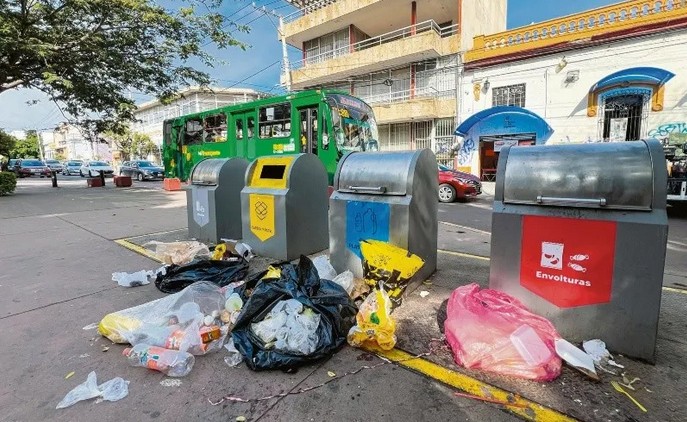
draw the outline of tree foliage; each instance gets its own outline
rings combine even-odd
[[[40,156],[39,143],[39,136],[35,130],[31,130],[26,132],[26,137],[22,140],[17,140],[14,147],[9,154],[11,158],[37,158]]]
[[[11,154],[10,153],[15,147],[17,140],[15,137],[5,132],[4,130],[0,129],[0,155],[7,157]]]
[[[179,89],[191,85],[207,85],[210,81],[209,75],[198,67],[211,67],[216,60],[202,48],[211,43],[221,49],[236,46],[245,47],[231,35],[236,31],[247,31],[247,27],[234,24],[220,13],[221,0],[180,0],[172,3],[179,8],[168,10],[153,0],[0,0],[0,94],[15,87],[31,87],[45,92],[51,99],[64,105],[69,114],[79,117],[96,113],[98,120],[108,123],[131,119],[135,106],[129,95],[130,90],[165,99],[172,98]]]
[[[156,153],[158,149],[156,144],[152,141],[148,135],[131,131],[128,127],[125,127],[116,132],[109,131],[104,134],[104,138],[111,142],[112,148],[121,152],[123,161],[135,159],[145,158],[150,155]]]

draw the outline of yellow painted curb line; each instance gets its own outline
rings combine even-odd
[[[372,348],[367,350],[404,367],[452,387],[481,398],[497,400],[518,406],[503,405],[508,411],[527,420],[541,422],[576,421],[571,418],[560,412],[483,382],[461,373],[446,368],[422,358],[417,358],[407,353],[397,349],[386,351],[380,349]]]
[[[663,287],[663,290],[675,293],[678,293],[687,295],[687,290],[674,288],[668,287]]]
[[[160,263],[164,262],[158,258],[153,252],[138,245],[128,241],[127,239],[118,239],[113,241],[114,242],[132,251],[144,256],[148,257],[148,258]]]

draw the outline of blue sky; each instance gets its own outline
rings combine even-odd
[[[210,70],[210,74],[217,80],[217,85],[228,86],[247,87],[262,91],[279,92],[280,88],[274,85],[279,84],[280,63],[267,67],[282,58],[281,46],[277,39],[278,18],[266,16],[262,11],[253,9],[249,0],[227,0],[224,13],[242,24],[248,24],[251,28],[250,34],[237,34],[238,38],[252,46],[246,51],[235,49],[224,51],[213,51],[217,57],[226,62]],[[47,129],[64,120],[59,110],[39,92],[27,90],[16,90],[0,94],[0,127],[7,130],[26,129]],[[547,0],[508,0],[508,27],[512,28],[618,2],[607,0],[579,0],[567,2]],[[292,9],[284,0],[255,0],[258,7],[264,6],[281,14],[288,14]],[[299,50],[289,47],[290,60],[299,60],[302,54]],[[27,102],[39,100],[38,104],[29,106]],[[266,69],[257,75],[252,76],[261,69]],[[134,98],[144,100],[135,94]]]

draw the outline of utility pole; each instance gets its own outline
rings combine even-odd
[[[282,45],[282,54],[283,70],[285,77],[285,85],[287,92],[290,92],[292,83],[291,79],[290,68],[284,29],[284,21],[283,16],[278,14],[274,10],[269,10],[264,6],[259,9],[253,2],[253,8],[256,10],[261,10],[268,18],[277,31]],[[270,17],[270,15],[278,17],[279,21],[278,27],[274,23]]]
[[[279,19],[279,33],[282,45],[283,63],[286,81],[286,86],[287,92],[291,92],[291,81],[290,66],[289,62],[286,42],[284,32],[284,19],[280,14]]]
[[[43,141],[42,132],[37,130],[36,132],[38,140],[38,145],[40,160],[43,161],[45,160],[43,148]]]

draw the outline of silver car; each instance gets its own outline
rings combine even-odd
[[[62,170],[62,174],[67,176],[72,175],[76,175],[80,174],[80,169],[83,164],[83,161],[79,160],[68,160],[64,165]]]

